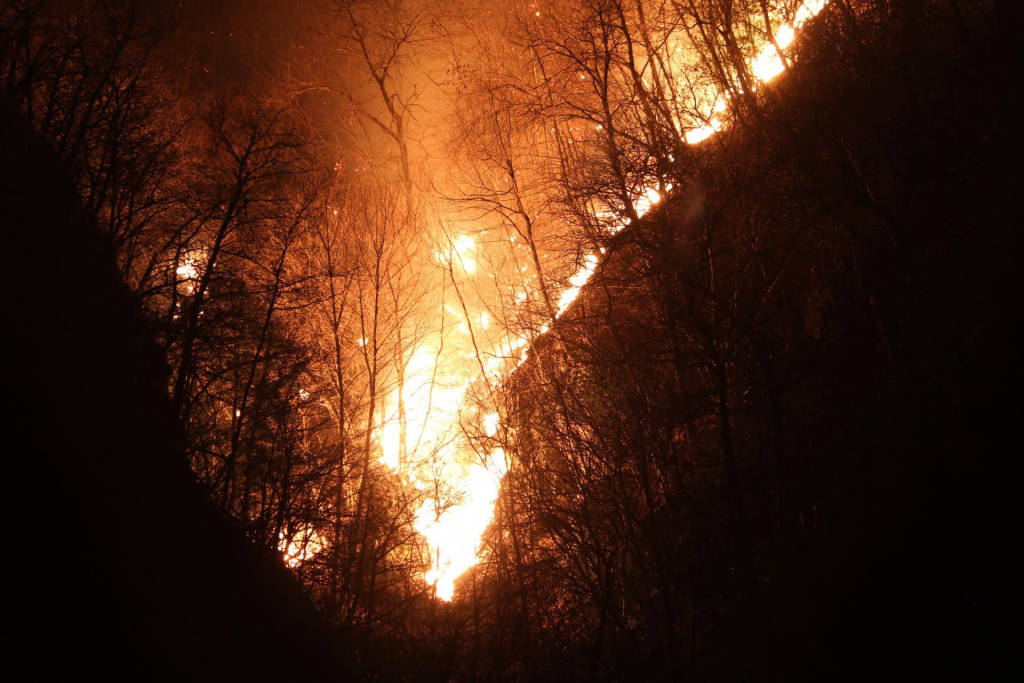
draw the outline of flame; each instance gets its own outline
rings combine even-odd
[[[461,235],[449,242],[447,249],[435,251],[435,258],[444,266],[459,266],[467,275],[476,272],[476,243],[473,237],[469,235]]]
[[[588,253],[584,258],[584,262],[580,268],[569,280],[570,286],[565,289],[560,295],[557,309],[556,317],[560,317],[572,304],[578,296],[581,289],[590,279],[593,275],[597,267],[599,260],[596,254],[592,253]]]
[[[180,266],[176,269],[176,274],[181,278],[185,280],[191,280],[196,278],[198,273],[194,263],[187,263]]]
[[[454,581],[467,570],[478,563],[480,540],[493,515],[493,508],[500,490],[500,483],[507,470],[505,454],[502,448],[495,448],[485,462],[469,464],[460,471],[460,485],[454,502],[446,506],[438,506],[434,499],[428,499],[417,513],[415,527],[426,540],[432,551],[432,567],[424,576],[427,583],[435,586],[437,597],[448,602],[454,596]]]
[[[194,294],[197,288],[201,271],[205,268],[206,256],[204,250],[194,250],[182,255],[175,271],[177,291],[181,294],[187,296]]]
[[[295,568],[322,551],[326,545],[325,539],[310,526],[306,526],[289,535],[282,531],[279,535],[278,549],[288,567]]]
[[[641,218],[644,215],[655,205],[660,202],[661,196],[656,188],[651,187],[644,190],[634,202],[634,209]]]
[[[716,117],[711,119],[708,123],[688,131],[684,135],[684,141],[690,145],[695,145],[711,137],[721,130],[723,125],[720,119]]]
[[[774,43],[769,42],[762,47],[757,56],[750,63],[751,71],[759,82],[766,83],[774,78],[785,70],[785,62],[779,51],[787,49],[795,38],[796,30],[800,28],[809,20],[822,11],[827,4],[829,0],[807,0],[796,9],[792,24],[785,23],[773,31]]]
[[[485,416],[483,423],[485,434],[489,437],[493,437],[497,432],[500,420],[500,416],[496,411]]]

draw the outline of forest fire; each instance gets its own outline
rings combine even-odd
[[[1014,495],[1004,443],[1014,443],[1021,362],[1019,208],[1010,169],[1019,155],[1021,100],[1004,75],[1017,56],[1018,3],[995,0],[356,0],[173,0],[9,0],[0,10],[0,210],[11,257],[3,319],[11,400],[12,485],[30,494],[7,515],[56,532],[57,561],[16,562],[27,678],[246,680],[811,680],[878,677],[997,678],[984,669],[1004,633]]]
[[[488,312],[448,309],[444,311],[459,318],[460,338],[435,348],[419,347],[405,369],[404,388],[394,390],[390,405],[391,414],[380,429],[381,460],[421,491],[446,490],[445,496],[428,496],[417,513],[415,527],[428,544],[431,566],[423,579],[435,588],[437,597],[448,602],[453,596],[455,579],[482,560],[480,548],[481,537],[493,517],[493,510],[507,466],[504,450],[497,448],[484,457],[464,436],[466,395],[471,386],[503,383],[502,367],[510,375],[527,360],[529,345],[548,330],[553,320],[548,320],[535,332],[484,350],[470,332],[476,320],[486,329]],[[785,61],[781,52],[794,41],[795,31],[825,8],[828,0],[810,0],[796,7],[791,23],[780,21],[774,29],[774,42],[767,42],[750,62],[751,74],[763,84],[785,71]],[[468,235],[460,235],[435,252],[436,260],[448,269],[455,268],[468,278],[477,271],[477,243]],[[600,264],[599,252],[587,252],[558,295],[553,318],[560,318],[573,304]],[[727,107],[725,95],[716,92],[708,100],[715,103],[704,124],[686,131],[682,139],[688,144],[699,144],[724,128]],[[636,215],[643,218],[662,198],[656,186],[638,191],[632,199]],[[498,430],[498,413],[490,412],[485,420],[486,435],[493,436]],[[538,296],[536,289],[519,293],[514,302],[521,307]],[[608,230],[612,235],[628,227],[628,222],[613,221]],[[425,461],[408,455],[426,451],[432,456]],[[518,350],[518,355],[510,365],[505,361]]]

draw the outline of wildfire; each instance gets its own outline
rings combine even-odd
[[[467,400],[474,387],[494,388],[526,361],[530,344],[550,329],[551,319],[532,334],[477,335],[495,327],[489,313],[462,302],[460,306],[442,304],[440,314],[459,320],[447,337],[419,345],[405,363],[402,382],[389,396],[376,434],[381,461],[424,496],[415,516],[414,527],[424,539],[430,555],[430,567],[422,577],[442,601],[453,599],[456,579],[480,561],[481,537],[493,518],[494,507],[508,464],[504,449],[492,445],[481,450],[480,443],[492,443],[501,426],[499,412],[491,411],[481,417],[479,406]],[[748,64],[761,84],[771,80],[787,68],[781,51],[791,45],[797,30],[826,6],[828,0],[807,0],[796,11],[791,22],[773,29],[774,44],[769,41]],[[436,261],[454,277],[470,278],[477,270],[483,249],[470,234],[450,238],[433,254]],[[599,266],[602,250],[586,253],[558,296],[554,319],[566,313]],[[687,144],[699,144],[727,126],[727,98],[714,92],[706,120],[692,124],[682,137]],[[310,530],[303,530],[287,538],[282,536],[280,549],[289,565],[295,566],[323,549],[322,539]],[[632,202],[636,216],[643,216],[664,198],[657,188],[651,187],[638,191]],[[607,207],[596,212],[611,235],[627,228],[629,224]],[[537,300],[537,293],[510,286],[517,309]],[[467,435],[467,425],[475,424],[479,432],[475,439]],[[515,235],[508,237],[508,248],[518,247]],[[195,277],[178,269],[180,277]]]

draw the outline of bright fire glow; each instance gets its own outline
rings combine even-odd
[[[457,321],[443,344],[422,343],[405,363],[402,385],[391,392],[376,431],[381,461],[424,495],[413,525],[425,540],[430,556],[430,568],[423,576],[438,598],[449,602],[454,596],[456,579],[480,561],[481,537],[493,518],[493,509],[508,465],[505,452],[499,446],[486,446],[481,454],[478,439],[491,443],[499,431],[501,417],[495,410],[480,417],[478,407],[466,400],[474,386],[495,387],[527,359],[531,342],[548,331],[554,319],[542,325],[537,333],[493,339],[482,348],[472,333],[494,327],[487,311],[472,311],[464,302],[461,308],[443,304],[441,314]],[[469,234],[446,240],[433,256],[455,276],[467,277],[476,272],[483,247]],[[586,253],[562,290],[557,292],[556,320],[570,308],[600,265],[599,252]],[[697,144],[715,135],[727,125],[727,100],[716,92],[704,121],[694,123],[681,135],[687,144]],[[280,549],[289,565],[296,566],[323,549],[322,539],[308,528],[281,540]],[[807,0],[797,9],[790,24],[783,23],[774,30],[775,43],[783,50],[793,43],[796,30],[824,8],[828,0]],[[759,82],[766,83],[783,71],[787,63],[770,42],[751,60],[750,69]],[[637,192],[633,200],[635,214],[643,216],[664,197],[651,186]],[[619,213],[603,207],[596,216],[612,235],[629,227]],[[525,307],[538,300],[537,292],[509,286],[516,307]],[[466,424],[474,424],[480,433],[475,447],[467,435]],[[195,278],[195,272],[178,270],[184,279]],[[515,236],[508,237],[508,248],[518,248]]]
[[[427,346],[420,346],[406,364],[403,385],[394,391],[378,433],[382,462],[390,468],[413,475],[413,481],[430,481],[419,476],[426,465],[418,461],[410,462],[408,456],[416,452],[431,452],[440,457],[450,456],[456,436],[454,429],[457,424],[468,382],[457,373],[441,373],[437,365],[438,351]]]
[[[715,117],[708,123],[696,128],[691,129],[684,134],[684,139],[686,143],[691,145],[700,143],[716,134],[722,127],[722,123],[719,118]]]
[[[433,551],[432,566],[425,576],[427,583],[435,586],[437,597],[449,602],[454,594],[454,582],[466,570],[478,563],[480,538],[493,517],[493,507],[500,490],[500,483],[507,470],[504,450],[496,447],[483,464],[471,463],[458,472],[461,478],[459,495],[451,505],[438,507],[433,499],[428,499],[417,513],[415,526]]]
[[[198,285],[201,270],[204,268],[206,258],[202,250],[198,250],[182,255],[175,272],[178,293],[187,296],[194,294]]]
[[[311,527],[307,526],[292,534],[280,533],[279,538],[278,549],[287,565],[294,569],[323,550],[326,544],[324,538]]]
[[[485,434],[489,437],[493,437],[497,432],[500,420],[500,416],[496,411],[485,416],[483,423]]]
[[[450,242],[446,249],[436,251],[435,256],[442,265],[459,267],[468,274],[476,272],[476,262],[475,257],[476,243],[473,237],[468,235],[461,235]]]
[[[556,316],[561,316],[572,304],[577,298],[582,287],[589,281],[596,269],[598,264],[598,256],[592,253],[588,253],[585,258],[583,264],[580,268],[569,280],[570,286],[563,290],[559,298]]]

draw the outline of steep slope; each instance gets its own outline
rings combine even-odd
[[[1012,464],[1024,328],[1020,314],[1020,205],[1008,170],[1020,157],[1020,91],[998,75],[1017,63],[1008,5],[923,2],[885,14],[880,3],[863,2],[859,22],[831,10],[809,29],[796,67],[760,95],[760,114],[700,145],[687,183],[638,225],[619,234],[574,306],[517,372],[510,426],[517,431],[516,456],[498,507],[504,532],[537,535],[540,549],[521,574],[537,583],[526,590],[559,598],[547,620],[577,634],[576,662],[553,649],[551,670],[628,672],[654,680],[692,674],[706,680],[811,680],[906,675],[978,675],[1008,653],[1008,639],[998,626],[1010,600],[1015,569],[1006,545],[1011,536]]]
[[[184,456],[183,436],[166,397],[166,368],[115,268],[111,250],[85,220],[54,156],[30,134],[24,122],[4,108],[0,122],[0,212],[6,255],[3,282],[2,328],[7,348],[3,356],[6,428],[4,517],[8,531],[6,565],[17,573],[7,583],[15,605],[7,607],[8,644],[25,680],[96,677],[131,680],[306,680],[322,674],[345,677],[336,642],[277,558],[250,545],[195,484]]]

